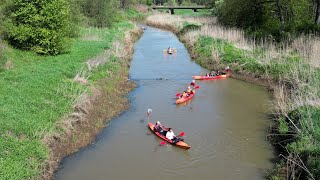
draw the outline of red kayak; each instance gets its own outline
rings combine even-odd
[[[177,143],[173,143],[172,140],[168,139],[163,135],[158,132],[156,132],[154,131],[154,127],[155,125],[149,122],[148,125],[151,131],[155,134],[160,138],[173,145],[180,147],[184,149],[188,149],[192,146],[190,146],[186,143],[183,141],[178,141]],[[166,129],[168,129],[167,127]]]
[[[230,76],[230,74],[223,74],[225,75],[213,76],[208,76],[210,77],[206,76],[192,76],[193,79],[198,80],[211,80],[223,78],[226,78]]]
[[[191,93],[188,97],[184,98],[183,97],[176,100],[176,104],[179,104],[187,101],[193,98],[193,97],[195,93]]]

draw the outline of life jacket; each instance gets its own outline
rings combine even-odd
[[[187,93],[183,93],[182,97],[185,98],[187,95]]]

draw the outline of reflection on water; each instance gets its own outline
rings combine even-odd
[[[148,28],[142,37],[135,45],[135,52],[130,71],[130,78],[137,82],[138,88],[130,94],[131,104],[131,109],[113,120],[108,127],[98,136],[94,145],[90,146],[71,156],[65,158],[60,169],[56,174],[56,179],[175,179],[191,180],[198,179],[264,179],[265,171],[273,166],[271,162],[273,158],[272,149],[265,139],[265,132],[269,125],[266,115],[268,98],[268,94],[263,88],[231,78],[227,79],[208,81],[196,81],[200,87],[192,100],[180,105],[175,104],[175,94],[184,90],[191,80],[191,76],[207,72],[191,60],[186,49],[172,33],[152,28]],[[168,127],[172,127],[175,133],[185,132],[184,140],[192,146],[188,151],[168,144],[160,146],[161,140],[148,130],[146,112],[148,108],[154,109],[149,121],[154,122],[158,120]],[[172,55],[164,54],[163,50],[170,46],[177,48],[177,53]]]

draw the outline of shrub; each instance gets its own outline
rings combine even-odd
[[[17,0],[11,0],[13,1],[8,1],[4,8],[4,20],[3,24],[4,28],[3,33],[5,39],[12,45],[18,48],[26,50],[32,50],[40,54],[50,54],[55,55],[61,53],[65,48],[67,42],[68,34],[71,34],[72,29],[69,25],[71,20],[70,16],[69,5],[66,0],[35,0],[31,1]]]

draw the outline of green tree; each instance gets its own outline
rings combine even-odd
[[[320,0],[301,0],[297,1],[287,0],[224,0],[220,0],[215,2],[215,12],[218,12],[219,19],[224,25],[233,26],[244,28],[248,33],[258,37],[272,37],[278,41],[285,38],[295,36],[301,33],[306,33],[318,31],[318,33],[320,28],[317,24],[320,12],[317,7],[319,6],[318,1]]]
[[[107,0],[109,1],[103,0],[85,0],[83,3],[82,7],[82,11],[84,15],[88,18],[87,23],[89,26],[104,27],[110,27],[117,19],[119,15],[118,10],[119,12],[119,8],[120,2],[117,0]]]
[[[70,16],[69,5],[65,0],[12,0],[13,1],[8,1],[4,8],[4,20],[3,24],[4,28],[3,33],[5,39],[11,44],[16,47],[27,50],[32,50],[41,54],[50,54],[55,55],[62,52],[65,48],[68,36],[72,30],[72,27],[68,26],[71,20]]]
[[[138,0],[120,0],[120,8],[124,9],[127,8],[128,8],[132,5],[139,3],[142,3]]]
[[[177,4],[175,0],[170,0],[166,3],[168,3],[168,5],[172,6],[176,6]]]

